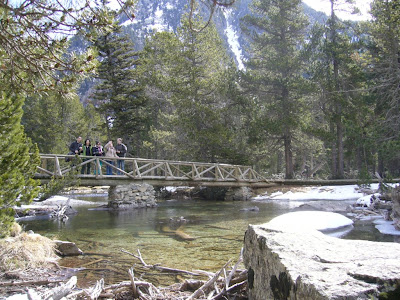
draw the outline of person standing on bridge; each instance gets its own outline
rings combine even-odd
[[[96,141],[96,145],[92,148],[94,157],[95,156],[104,156],[104,151],[102,146],[100,142],[98,141]],[[98,163],[95,163],[94,174],[100,175],[100,170],[102,166],[102,161],[99,161],[99,170],[97,164]]]
[[[93,152],[90,140],[88,139],[86,139],[84,144],[82,148],[82,156],[93,156]],[[86,174],[90,174],[91,167],[91,163],[87,163],[87,164],[82,166],[81,173],[81,174],[85,174],[85,168],[86,170]],[[83,158],[82,160],[83,162],[88,160],[91,158]]]
[[[105,157],[110,158],[114,158],[118,157],[116,153],[116,149],[115,148],[113,145],[112,141],[109,141],[104,147],[105,153]],[[106,170],[106,175],[113,175],[112,167],[109,165],[107,165]],[[110,160],[106,162],[110,163],[108,164],[115,165],[114,160]]]
[[[82,142],[82,136],[81,138],[80,136],[76,138],[76,141],[72,142],[69,148],[70,152],[69,154],[74,154],[79,155],[82,151],[82,145],[81,140]]]
[[[125,157],[127,152],[127,147],[122,142],[122,138],[118,138],[117,140],[116,153],[118,157]],[[118,165],[118,168],[124,171],[124,167],[125,161],[123,160],[119,160],[117,161]],[[123,174],[119,171],[117,171],[117,174],[119,175]]]

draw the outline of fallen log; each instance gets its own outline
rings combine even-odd
[[[20,281],[4,282],[0,282],[0,287],[3,286],[20,286],[39,285],[48,285],[50,284],[64,282],[63,280],[37,280],[33,281]]]

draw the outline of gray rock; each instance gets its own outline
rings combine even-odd
[[[400,185],[392,190],[392,203],[393,201],[391,217],[393,219],[396,229],[400,230]]]
[[[283,228],[273,228],[267,224],[257,226],[250,225],[245,235],[244,256],[244,263],[248,271],[249,299],[257,300],[274,299],[304,299],[311,300],[344,299],[348,300],[377,299],[380,291],[384,290],[388,291],[398,289],[396,283],[400,282],[400,244],[350,240],[344,240],[327,236],[318,231],[312,230],[305,231],[287,230]]]
[[[259,207],[257,206],[253,206],[251,207],[240,209],[240,211],[250,211],[257,212],[259,211]]]
[[[65,241],[56,240],[55,243],[56,243],[56,247],[55,249],[58,254],[62,256],[73,256],[82,255],[83,253],[76,245],[76,244],[71,242]]]

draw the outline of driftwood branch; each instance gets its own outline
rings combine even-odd
[[[152,265],[148,264],[144,261],[140,252],[138,248],[137,252],[138,250],[138,255],[136,255],[130,252],[123,249],[121,249],[121,251],[138,259],[142,264],[145,268],[154,269],[154,270],[170,272],[177,273],[181,273],[194,276],[200,276],[201,274],[194,272],[178,269],[166,267],[161,266],[160,264],[156,264]]]
[[[5,286],[22,286],[41,285],[47,285],[56,283],[65,282],[62,280],[36,280],[32,281],[20,281],[4,282],[0,282],[0,287]]]
[[[187,300],[191,300],[197,298],[202,295],[205,295],[206,291],[212,286],[214,285],[214,282],[216,282],[220,276],[223,271],[226,267],[231,261],[230,259],[221,269],[221,270],[216,273],[215,274],[213,277],[206,282],[205,282],[203,286],[202,286],[191,295]]]
[[[142,300],[168,299],[173,300],[184,299],[191,300],[200,298],[209,300],[226,299],[230,299],[234,297],[246,297],[247,271],[238,269],[242,261],[242,254],[231,269],[226,267],[232,263],[230,259],[217,273],[212,273],[200,270],[195,272],[163,267],[157,264],[152,265],[145,262],[139,250],[137,255],[122,249],[121,251],[135,257],[140,261],[143,266],[139,266],[140,268],[186,274],[208,276],[208,281],[188,279],[181,284],[176,284],[158,289],[152,283],[140,280],[134,277],[134,269],[133,267],[128,270],[128,275],[129,281],[123,281],[119,283],[106,286],[104,284],[104,279],[100,279],[92,288],[86,289],[75,289],[77,279],[74,275],[68,282],[50,290],[44,293],[39,293],[33,289],[28,291],[28,299],[33,300],[46,299],[50,300],[65,299],[76,299],[80,298],[91,299],[105,298],[114,299],[121,299],[130,298]],[[45,284],[56,282],[54,281],[36,281],[36,284],[45,282]],[[86,266],[103,260],[99,259],[85,265]],[[3,282],[0,286],[7,286]],[[25,284],[33,284],[31,282]]]
[[[72,276],[67,283],[66,283],[47,292],[43,295],[43,299],[59,300],[71,293],[72,291],[75,287],[77,283],[77,278],[76,276]]]
[[[100,295],[104,288],[104,280],[102,277],[100,280],[96,282],[96,285],[92,288],[88,290],[85,290],[85,294],[91,298],[89,299],[97,299]]]
[[[134,299],[139,298],[139,294],[135,283],[134,276],[134,272],[132,267],[130,270],[129,268],[128,274],[129,272],[129,276],[131,283],[133,294]]]

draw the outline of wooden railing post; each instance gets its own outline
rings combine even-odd
[[[59,157],[57,156],[55,156],[55,172],[56,176],[57,176],[61,177],[62,175],[62,174],[59,161]]]
[[[96,171],[95,169],[96,174],[94,175],[102,177],[103,174],[102,173],[100,162],[100,160],[97,156],[96,158],[96,162],[95,160],[96,167]]]

